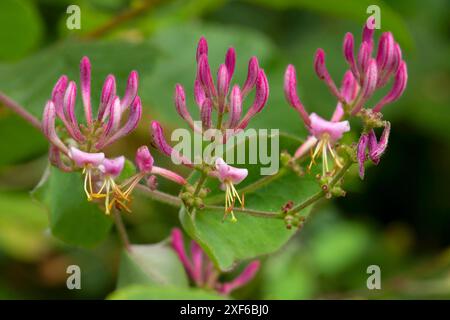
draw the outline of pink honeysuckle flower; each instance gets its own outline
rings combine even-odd
[[[74,162],[76,166],[83,169],[82,174],[85,176],[84,181],[84,190],[86,194],[88,201],[91,201],[94,197],[95,192],[94,190],[92,178],[94,170],[98,169],[98,166],[102,164],[105,158],[104,153],[91,153],[82,151],[74,147],[71,147],[68,153],[68,157]]]
[[[234,185],[236,185],[243,181],[248,175],[248,169],[237,168],[229,165],[221,158],[217,158],[215,162],[215,170],[210,173],[211,176],[218,178],[221,183],[221,189],[225,191],[225,211],[224,220],[228,214],[231,214],[231,221],[236,222],[237,220],[234,214],[233,210],[236,198],[243,207],[244,203],[239,195]]]
[[[91,93],[91,65],[88,57],[83,57],[80,64],[80,86],[85,118],[85,124],[80,124],[75,114],[77,87],[75,81],[69,81],[68,77],[64,75],[60,77],[53,89],[51,101],[46,104],[43,117],[43,130],[51,144],[55,145],[61,152],[67,155],[69,150],[62,140],[56,136],[55,117],[61,120],[68,135],[76,144],[77,148],[96,153],[129,133],[135,129],[142,115],[142,107],[140,99],[137,95],[138,81],[137,71],[130,72],[123,100],[116,96],[116,82],[113,75],[108,75],[104,83],[100,98],[97,116],[95,120],[92,114]],[[128,118],[124,118],[124,112],[129,109]]]
[[[98,167],[99,171],[103,173],[103,183],[98,192],[93,195],[94,198],[105,198],[105,213],[109,215],[113,206],[115,205],[129,210],[125,203],[121,202],[120,198],[122,193],[119,186],[115,182],[115,178],[120,175],[124,167],[125,161],[125,156],[121,156],[113,159],[109,159],[105,158],[102,163]]]
[[[367,101],[372,97],[375,90],[384,86],[388,83],[391,78],[394,78],[393,85],[391,90],[372,110],[376,112],[381,112],[382,108],[387,104],[396,101],[403,93],[406,87],[407,77],[407,71],[406,64],[402,59],[402,53],[399,44],[395,42],[393,35],[389,32],[383,33],[379,39],[376,57],[372,59],[374,44],[374,29],[367,28],[367,24],[371,24],[374,21],[368,21],[363,30],[362,40],[356,60],[354,54],[354,37],[350,32],[345,35],[343,46],[344,56],[351,70],[361,89],[360,93],[352,105],[351,114],[356,115],[364,106]]]
[[[184,267],[189,277],[196,286],[208,289],[214,289],[219,293],[225,295],[229,295],[232,291],[245,285],[251,281],[255,276],[260,267],[260,261],[254,261],[248,264],[244,270],[235,278],[228,282],[219,282],[219,271],[215,269],[214,265],[198,244],[192,239],[190,249],[190,257],[186,252],[182,233],[180,229],[174,228],[171,233],[171,245]]]
[[[314,113],[308,114],[305,108],[298,97],[296,85],[297,81],[295,67],[289,64],[285,73],[285,79],[284,86],[285,96],[290,105],[298,111],[306,127],[310,133],[310,135],[303,144],[299,147],[294,156],[295,158],[299,158],[314,148],[309,167],[310,170],[316,157],[322,156],[322,170],[323,175],[330,171],[328,156],[328,152],[333,159],[335,166],[342,167],[339,157],[336,152],[334,146],[342,137],[344,133],[350,131],[350,126],[348,121],[340,121],[345,113],[341,103],[353,99],[358,88],[351,74],[347,72],[344,76],[342,85],[338,93],[342,100],[338,102],[331,121],[326,120]]]
[[[221,115],[228,113],[228,120],[218,125],[219,129],[232,129],[237,131],[245,129],[251,119],[265,107],[268,98],[269,92],[268,81],[263,69],[260,68],[256,57],[251,58],[248,65],[248,75],[241,91],[238,85],[231,86],[231,81],[234,73],[236,60],[236,54],[233,48],[228,49],[225,58],[225,63],[219,66],[215,85],[208,60],[208,45],[206,40],[203,36],[198,43],[196,55],[198,65],[196,77],[194,84],[194,93],[195,101],[200,110],[203,128],[208,129],[212,126],[211,121],[211,114],[214,109]],[[185,95],[183,87],[177,83],[174,98],[176,108],[181,117],[186,121],[193,130],[201,132],[200,128],[195,127],[191,116],[187,108]],[[252,104],[241,120],[242,106],[243,101],[253,89],[255,87],[255,98]],[[236,93],[241,96],[237,99]]]
[[[364,179],[365,171],[364,162],[369,158],[375,165],[379,164],[381,157],[385,151],[387,147],[390,133],[390,122],[385,121],[385,126],[382,133],[379,141],[378,141],[374,130],[372,128],[369,133],[363,133],[360,138],[357,147],[357,158],[359,166],[359,174],[361,179]]]

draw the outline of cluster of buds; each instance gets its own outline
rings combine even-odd
[[[298,111],[310,135],[295,153],[294,159],[298,159],[311,151],[310,169],[316,158],[322,155],[322,175],[333,173],[330,169],[328,157],[330,154],[336,167],[342,167],[341,160],[334,147],[342,137],[344,133],[350,131],[350,126],[348,121],[342,119],[347,116],[358,116],[363,120],[364,126],[363,133],[357,147],[361,179],[364,174],[364,163],[367,158],[366,151],[373,162],[377,164],[382,154],[386,148],[390,129],[390,124],[386,121],[382,121],[381,111],[384,106],[397,100],[403,93],[406,87],[407,77],[406,63],[402,59],[400,47],[390,32],[383,33],[379,41],[376,58],[372,57],[374,43],[373,36],[375,31],[368,26],[373,25],[370,17],[362,31],[362,42],[356,59],[354,55],[354,38],[351,33],[347,33],[344,40],[343,49],[345,59],[349,65],[349,69],[345,72],[340,89],[338,88],[329,73],[325,63],[325,54],[323,49],[318,49],[315,55],[314,64],[315,71],[319,78],[324,81],[330,91],[337,99],[337,104],[330,121],[325,120],[314,113],[308,114],[296,91],[296,71],[292,65],[287,66],[284,88],[286,98],[290,105]],[[371,109],[366,108],[368,101],[373,95],[376,90],[385,86],[393,77],[393,84],[391,90]],[[373,128],[384,127],[383,135],[378,142]]]
[[[220,282],[219,278],[220,274],[211,261],[196,242],[192,240],[190,248],[190,258],[186,252],[182,232],[178,229],[173,229],[171,235],[171,244],[183,265],[187,274],[194,284],[197,287],[214,290],[222,294],[227,295],[236,289],[245,285],[253,279],[259,269],[260,265],[260,261],[253,261],[235,278],[231,281],[227,282]]]
[[[183,86],[179,84],[176,85],[174,97],[175,105],[178,113],[190,126],[194,130],[201,133],[210,128],[215,128],[223,131],[227,129],[232,132],[245,129],[252,118],[263,109],[266,104],[269,93],[269,88],[267,79],[263,69],[260,68],[256,57],[252,57],[249,61],[247,78],[242,88],[236,84],[231,89],[231,81],[234,73],[236,60],[236,54],[234,48],[229,48],[226,53],[225,58],[225,62],[218,67],[216,83],[215,85],[208,60],[208,45],[206,39],[202,37],[199,41],[196,54],[197,66],[197,71],[194,86],[194,93],[195,101],[200,111],[201,123],[201,129],[197,126],[189,112],[186,103],[186,98]],[[242,118],[243,104],[244,100],[253,89],[255,89],[255,98],[245,115]],[[217,113],[217,123],[213,126],[212,115],[214,109]],[[223,119],[225,114],[229,114],[227,120]]]

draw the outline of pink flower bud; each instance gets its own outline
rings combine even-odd
[[[219,111],[221,114],[224,110],[225,104],[225,100],[229,90],[230,78],[227,70],[227,66],[224,64],[220,65],[220,66],[218,70],[217,81],[217,88],[219,107]]]
[[[370,48],[368,43],[364,42],[363,41],[358,52],[357,63],[358,72],[360,76],[359,80],[361,87],[364,79],[364,75],[371,58]]]
[[[199,80],[197,78],[194,83],[194,95],[195,101],[199,108],[201,108],[206,97],[203,89]]]
[[[152,175],[147,178],[146,183],[149,189],[153,191],[157,189],[158,185],[157,177],[153,175]]]
[[[100,140],[97,145],[100,150],[99,146],[100,148],[103,144],[106,140],[105,139],[112,134],[117,130],[120,124],[121,116],[122,114],[120,101],[119,97],[115,97],[110,104],[109,109],[109,118],[103,133],[102,135],[103,139],[100,139]]]
[[[124,167],[125,161],[125,156],[121,156],[116,158],[112,159],[105,158],[102,163],[98,166],[98,168],[104,175],[109,176],[114,178],[120,175]]]
[[[378,164],[380,160],[381,157],[385,151],[387,147],[390,133],[390,129],[391,127],[390,122],[387,122],[382,133],[382,134],[378,143],[376,143],[376,139],[375,134],[372,139],[375,139],[375,143],[370,144],[369,155],[370,159],[376,164]]]
[[[165,139],[163,130],[160,124],[156,121],[152,121],[151,124],[153,142],[157,149],[161,150],[160,151],[168,156],[172,156],[171,155],[173,148],[167,143]]]
[[[200,56],[204,54],[207,55],[208,55],[208,45],[206,40],[205,37],[202,36],[199,41],[198,44],[196,54],[196,58],[197,62],[199,62]]]
[[[149,173],[152,171],[154,160],[147,146],[143,146],[139,147],[136,152],[136,154],[135,161],[140,172]]]
[[[56,114],[57,114],[59,118],[64,119],[63,104],[64,95],[67,87],[68,81],[68,79],[66,75],[64,75],[59,78],[52,91],[52,100],[55,106],[56,110]]]
[[[191,258],[193,265],[194,275],[194,279],[193,279],[196,283],[196,284],[200,286],[202,285],[203,267],[204,254],[202,249],[201,248],[196,242],[192,240],[191,243]]]
[[[56,132],[55,124],[56,112],[55,107],[53,101],[49,100],[46,105],[44,109],[42,120],[42,131],[49,141],[65,154],[69,152],[68,148],[64,144],[57,135]]]
[[[239,122],[241,116],[242,110],[242,98],[240,89],[238,85],[235,85],[232,90],[231,92],[230,101],[230,110],[228,122],[228,128],[233,128],[237,126]]]
[[[67,87],[67,89],[63,99],[63,111],[65,115],[65,120],[63,120],[69,133],[76,141],[81,142],[85,140],[85,138],[80,131],[78,122],[75,114],[76,92],[76,85],[74,81],[71,81]]]
[[[92,124],[92,112],[90,90],[91,92],[91,65],[88,57],[84,56],[81,61],[80,66],[80,75],[81,87],[82,97],[84,108],[86,121],[89,126]]]
[[[172,247],[175,251],[184,267],[186,271],[191,278],[195,275],[192,264],[187,255],[185,251],[183,236],[181,230],[177,228],[173,228],[171,234],[171,243]]]
[[[227,295],[228,294],[232,291],[238,288],[243,286],[252,280],[258,271],[260,267],[260,262],[258,261],[253,261],[248,265],[238,277],[231,281],[219,285],[219,291],[223,294]]]
[[[375,18],[373,17],[369,17],[366,22],[363,29],[362,36],[362,41],[368,44],[369,45],[369,49],[370,54],[372,52],[373,44],[373,37],[375,30]]]
[[[176,183],[180,185],[185,185],[187,182],[184,178],[172,171],[167,169],[155,166],[153,166],[152,170],[152,174],[160,175],[161,176]]]
[[[105,158],[104,153],[92,153],[84,152],[74,147],[71,147],[69,151],[68,155],[75,163],[78,167],[82,168],[88,165],[92,166],[97,167],[101,164],[102,164]]]
[[[296,109],[300,114],[304,122],[307,127],[310,125],[310,121],[309,116],[299,98],[297,92],[297,84],[296,71],[294,65],[288,65],[285,73],[284,80],[284,92],[286,99],[290,105]]]
[[[361,179],[365,179],[364,178],[365,171],[364,164],[367,158],[366,154],[366,150],[368,143],[369,138],[367,134],[362,134],[358,143],[357,148],[357,158],[359,166],[359,174]]]
[[[136,71],[132,71],[129,76],[127,81],[127,85],[124,96],[123,96],[121,104],[121,108],[122,112],[128,108],[134,100],[137,94],[138,88],[138,74]]]
[[[319,48],[316,53],[314,61],[314,66],[316,73],[320,79],[324,81],[326,83],[332,94],[336,96],[339,100],[343,100],[339,92],[326,67],[325,60],[325,54],[323,50]]]
[[[205,54],[204,54],[200,56],[198,66],[198,77],[204,91],[205,91],[206,97],[210,98],[211,99],[217,96],[216,91],[213,80],[211,74],[208,58]]]
[[[184,89],[180,84],[176,84],[175,88],[174,99],[176,109],[178,113],[183,119],[189,123],[192,123],[192,118],[188,110],[187,111],[186,100]]]
[[[356,65],[354,54],[354,38],[352,33],[347,33],[345,36],[343,44],[343,48],[344,56],[346,60],[349,65],[351,70],[356,78],[359,78],[359,74]]]
[[[408,75],[407,74],[407,70],[406,63],[402,60],[395,76],[394,81],[392,88],[388,94],[373,108],[373,111],[380,112],[383,107],[387,104],[396,101],[403,93],[406,87]]]
[[[345,102],[349,104],[350,103],[355,99],[357,95],[359,90],[359,86],[352,72],[348,70],[344,75],[341,86],[340,90],[342,95],[345,100]]]
[[[103,118],[107,109],[107,107],[109,103],[116,95],[116,84],[115,77],[112,75],[108,75],[106,79],[105,80],[102,90],[97,118],[99,121],[103,121]]]
[[[211,127],[212,123],[211,119],[212,109],[213,108],[211,100],[208,98],[206,98],[203,103],[202,107],[201,108],[201,115],[200,113],[203,128],[205,129],[209,129]]]
[[[236,56],[235,49],[233,48],[229,48],[227,51],[225,58],[225,64],[227,68],[229,80],[229,82],[232,78],[234,73],[236,60]]]
[[[246,80],[244,84],[241,92],[243,97],[244,97],[252,90],[255,85],[258,76],[259,66],[258,61],[256,57],[252,57],[249,61],[248,66],[248,71]]]
[[[378,74],[377,65],[375,59],[371,59],[365,71],[363,79],[363,83],[361,89],[361,98],[355,105],[352,110],[351,114],[356,115],[362,108],[364,104],[373,94],[376,88],[377,83],[378,79]]]

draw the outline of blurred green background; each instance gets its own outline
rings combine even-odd
[[[369,169],[363,182],[355,175],[346,180],[347,197],[331,202],[323,202],[315,207],[312,218],[298,235],[281,251],[263,259],[263,268],[252,283],[234,294],[236,298],[308,299],[313,298],[450,298],[450,120],[449,73],[450,35],[449,4],[447,0],[413,1],[250,0],[236,1],[178,0],[97,0],[86,1],[64,0],[1,0],[0,5],[0,90],[13,97],[39,117],[53,85],[61,73],[78,80],[78,62],[84,54],[90,56],[93,67],[93,84],[98,90],[107,73],[114,73],[118,77],[119,93],[123,92],[128,71],[138,69],[140,76],[140,94],[146,109],[140,127],[134,134],[111,148],[110,154],[124,153],[132,156],[136,147],[150,142],[149,119],[160,119],[169,130],[184,124],[177,116],[172,100],[173,87],[178,81],[187,88],[191,109],[195,110],[192,93],[195,70],[195,47],[200,36],[206,35],[210,46],[210,61],[214,71],[222,61],[226,49],[233,45],[238,53],[236,78],[241,84],[245,78],[248,58],[256,54],[268,76],[271,91],[268,106],[253,122],[256,127],[275,128],[304,137],[305,131],[298,115],[284,102],[282,78],[286,65],[292,62],[298,69],[300,95],[307,108],[325,116],[331,115],[336,102],[314,73],[312,65],[314,52],[320,46],[326,51],[329,71],[338,83],[346,67],[341,51],[343,37],[346,31],[352,31],[358,40],[370,3],[381,7],[381,26],[383,31],[392,31],[403,50],[409,73],[408,87],[400,101],[386,107],[384,115],[393,123],[389,148],[378,167]],[[37,131],[0,105],[0,298],[103,298],[114,289],[120,246],[115,234],[99,246],[90,250],[68,247],[50,236],[46,212],[29,194],[39,180],[47,165],[47,143]],[[138,198],[135,203],[135,211],[125,219],[133,243],[156,243],[167,237],[171,228],[179,225],[176,209]],[[77,263],[82,269],[83,290],[66,290],[66,266]],[[382,290],[369,291],[366,287],[367,267],[373,264],[381,266]],[[72,3],[81,7],[81,30],[66,29],[67,8]],[[175,192],[174,185],[162,184],[163,189]],[[95,101],[101,91],[93,89]],[[162,163],[168,159],[156,158]]]

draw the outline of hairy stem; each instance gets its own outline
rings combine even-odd
[[[156,190],[152,190],[146,186],[145,186],[141,184],[136,185],[136,189],[140,190],[146,194],[148,196],[154,200],[170,205],[176,207],[181,207],[182,203],[181,199],[175,196]]]
[[[1,91],[0,93],[0,103],[1,103],[7,108],[11,110],[17,114],[32,125],[33,126],[39,130],[41,130],[41,122],[35,117],[31,114],[22,106],[3,93]]]
[[[124,246],[127,251],[131,251],[131,245],[129,241],[128,235],[125,227],[120,213],[117,209],[113,209],[114,220],[119,236],[121,239]]]

